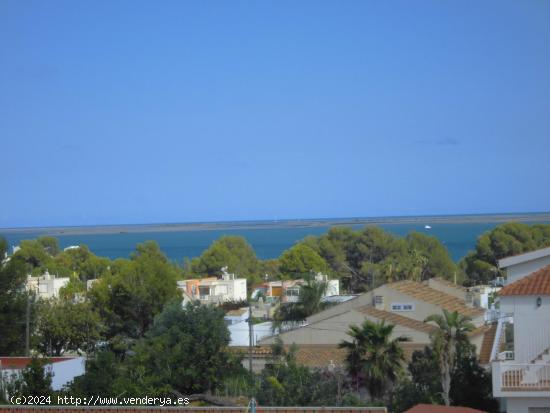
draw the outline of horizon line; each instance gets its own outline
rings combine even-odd
[[[315,222],[347,221],[356,220],[361,221],[372,220],[373,222],[387,220],[399,220],[416,218],[425,219],[433,218],[456,217],[466,218],[471,217],[496,217],[536,215],[550,215],[550,211],[546,211],[528,212],[523,211],[519,212],[468,213],[458,214],[430,214],[408,215],[390,215],[368,216],[333,217],[299,218],[265,219],[241,220],[200,221],[174,222],[129,223],[105,224],[62,225],[28,226],[0,227],[0,231],[46,230],[65,229],[92,228],[144,227],[159,227],[205,225],[222,225],[233,224],[231,225],[262,223],[288,223],[305,221],[314,223]]]

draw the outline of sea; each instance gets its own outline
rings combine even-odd
[[[251,245],[260,259],[270,259],[279,257],[282,252],[307,236],[325,234],[332,225],[308,226],[289,226],[287,221],[286,225],[254,228],[249,225],[245,228],[155,231],[140,232],[137,230],[125,232],[109,233],[85,232],[91,227],[83,227],[78,234],[65,234],[51,233],[44,229],[34,232],[30,228],[24,231],[4,230],[0,229],[0,235],[6,238],[10,246],[16,246],[24,239],[32,239],[47,234],[57,237],[61,248],[83,244],[87,245],[94,254],[112,259],[129,257],[137,244],[149,240],[155,240],[170,260],[182,264],[185,257],[191,258],[199,256],[217,239],[225,235],[235,235],[244,237]],[[404,236],[413,231],[424,233],[438,238],[448,250],[453,260],[458,261],[474,248],[478,237],[502,222],[463,222],[455,223],[439,222],[428,225],[432,228],[426,228],[425,222],[405,223],[387,223],[375,224],[389,232],[398,236]],[[535,216],[532,221],[526,223],[550,223],[547,219],[539,220]],[[357,230],[365,226],[361,225],[346,225]]]

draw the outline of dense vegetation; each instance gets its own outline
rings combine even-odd
[[[504,276],[504,274],[498,267],[498,260],[507,257],[550,246],[550,225],[542,224],[538,224],[530,226],[522,223],[507,223],[498,226],[480,236],[474,250],[461,260],[460,266],[467,276],[467,283],[471,285],[480,284],[486,284],[491,280],[498,276]]]
[[[277,259],[262,261],[257,258],[251,246],[241,237],[223,237],[216,241],[200,256],[181,266],[169,261],[155,242],[140,243],[129,259],[112,260],[95,256],[86,246],[61,251],[56,238],[46,237],[21,242],[21,249],[0,264],[0,355],[23,355],[25,351],[26,322],[28,317],[31,348],[35,354],[54,357],[69,352],[88,354],[87,373],[76,380],[66,391],[78,395],[105,394],[157,395],[199,393],[256,396],[261,404],[284,405],[318,404],[335,405],[365,404],[364,392],[369,393],[371,402],[392,405],[395,411],[401,411],[418,402],[444,402],[494,410],[494,402],[490,397],[490,378],[477,363],[473,350],[463,339],[464,334],[449,336],[445,329],[467,332],[467,320],[430,318],[438,327],[432,348],[416,354],[406,370],[401,370],[402,356],[398,343],[386,340],[391,326],[365,325],[351,329],[352,342],[341,345],[348,350],[348,370],[311,370],[297,364],[293,353],[277,349],[281,359],[254,377],[244,370],[239,361],[227,348],[229,337],[221,309],[193,304],[183,308],[178,302],[177,279],[220,274],[221,267],[249,280],[249,286],[262,280],[267,272],[269,279],[310,278],[313,273],[323,272],[340,279],[344,291],[362,292],[387,282],[408,279],[421,281],[434,276],[459,280],[467,284],[486,282],[498,275],[497,260],[503,257],[550,245],[550,225],[528,225],[512,223],[499,226],[480,237],[475,249],[456,266],[445,248],[436,238],[417,233],[396,237],[374,226],[356,230],[335,227],[320,237],[308,237],[287,250]],[[277,314],[278,322],[298,321],[320,310],[324,284],[310,282],[302,289],[299,303],[282,308]],[[70,281],[57,299],[39,300],[25,289],[27,274],[42,274],[47,270],[52,274],[69,277]],[[31,365],[20,380],[15,382],[9,391],[46,392],[51,381],[38,361]],[[0,237],[0,258],[5,256],[8,244]],[[85,285],[95,279],[88,290]],[[467,400],[461,394],[471,394]]]

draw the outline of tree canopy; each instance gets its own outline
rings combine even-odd
[[[155,242],[150,241],[137,246],[130,260],[120,259],[116,260],[112,263],[108,272],[95,283],[88,294],[93,306],[97,309],[105,324],[106,330],[106,338],[110,340],[116,338],[117,342],[143,337],[145,333],[152,324],[155,316],[160,313],[165,304],[180,296],[175,283],[181,276],[180,270],[172,264],[160,250]]]
[[[25,347],[26,313],[29,305],[30,321],[31,328],[34,323],[34,298],[25,291],[25,287],[27,271],[26,272],[27,264],[22,256],[13,256],[8,260],[0,263],[0,354],[5,355],[23,355]],[[0,257],[4,258],[7,248],[7,244],[3,238],[0,238]]]
[[[325,234],[318,237],[307,237],[302,242],[316,251],[325,261],[328,265],[331,273],[340,278],[345,288],[354,293],[366,291],[388,282],[409,279],[420,281],[436,276],[451,280],[460,275],[447,250],[437,238],[419,233],[412,233],[404,238],[393,235],[376,226],[367,226],[362,229],[355,231],[349,228],[333,227]]]
[[[338,344],[340,348],[347,349],[346,362],[347,368],[354,380],[357,387],[363,384],[367,387],[372,398],[377,399],[382,398],[389,386],[396,382],[402,371],[402,364],[404,360],[404,353],[400,343],[409,340],[403,336],[391,339],[395,326],[383,322],[377,323],[366,319],[361,326],[351,325],[348,334],[353,339],[349,341],[345,340]]]
[[[326,261],[311,247],[303,243],[300,243],[283,252],[279,260],[279,267],[282,275],[292,278],[300,278],[319,272],[326,272],[328,268]]]
[[[183,309],[179,301],[167,306],[157,319],[145,338],[136,345],[135,353],[130,362],[130,376],[143,370],[147,386],[163,390],[167,388],[174,389],[184,394],[200,393],[215,390],[221,381],[223,376],[239,366],[238,362],[230,356],[227,350],[230,338],[229,332],[224,321],[224,312],[219,308],[189,303]]]
[[[194,258],[191,262],[191,273],[198,276],[206,276],[211,275],[222,276],[221,268],[228,267],[228,272],[233,273],[239,277],[247,278],[249,281],[249,286],[260,280],[259,275],[260,266],[254,250],[243,237],[237,236],[223,236],[211,244],[209,248],[202,253],[200,257]]]
[[[74,302],[63,299],[51,299],[47,300],[42,300],[38,305],[38,315],[36,337],[36,347],[43,355],[50,356],[60,356],[66,351],[78,352],[79,351],[90,352],[94,349],[96,344],[100,337],[100,322],[99,315],[93,310],[88,302]]]
[[[498,276],[505,276],[504,272],[498,269],[498,260],[507,257],[523,253],[550,246],[550,224],[540,224],[530,225],[512,222],[500,225],[485,233],[479,237],[476,245],[475,250],[466,255],[460,262],[460,266],[467,275],[467,284],[471,285],[482,284],[486,284]]]

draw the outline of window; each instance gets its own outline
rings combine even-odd
[[[285,292],[285,295],[288,296],[299,296],[299,288],[287,288]]]
[[[414,311],[414,303],[392,303],[391,306],[391,311],[399,312],[406,311]]]
[[[210,287],[208,286],[199,286],[199,294],[201,298],[202,300],[210,295]]]

